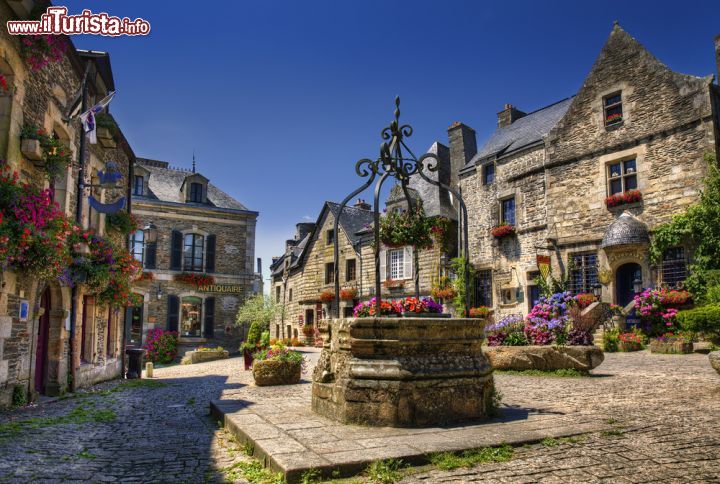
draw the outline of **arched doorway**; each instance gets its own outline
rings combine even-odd
[[[42,293],[40,305],[43,310],[43,314],[39,319],[35,360],[35,371],[34,380],[35,390],[41,393],[45,393],[45,386],[47,381],[48,365],[48,354],[50,322],[51,302],[50,288],[49,287]]]
[[[641,266],[636,263],[627,263],[618,267],[616,271],[615,284],[615,298],[617,304],[624,307],[632,301],[635,295],[633,282],[637,279],[642,281],[642,273]]]

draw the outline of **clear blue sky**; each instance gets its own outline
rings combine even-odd
[[[716,74],[712,37],[720,32],[720,1],[547,2],[415,1],[376,0],[173,2],[126,0],[122,1],[65,1],[72,14],[84,8],[132,18],[141,17],[152,22],[151,36],[140,38],[75,37],[77,47],[110,51],[118,93],[111,108],[137,155],[170,161],[174,165],[189,167],[194,148],[200,169],[211,181],[253,210],[258,210],[257,256],[263,257],[266,278],[270,256],[282,254],[285,239],[293,235],[295,222],[316,217],[324,200],[340,200],[360,182],[352,170],[357,159],[377,156],[380,129],[391,120],[395,94],[402,96],[402,120],[416,127],[411,146],[421,153],[436,139],[447,144],[447,127],[454,121],[462,121],[476,129],[479,143],[488,137],[496,125],[496,114],[506,102],[528,112],[576,93],[616,20],[663,62],[676,71],[697,75]]]

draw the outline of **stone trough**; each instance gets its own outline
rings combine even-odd
[[[586,373],[600,365],[604,359],[604,352],[598,346],[491,346],[484,348],[485,355],[494,369],[523,371],[528,370],[552,371],[557,370],[575,370]]]
[[[340,422],[376,426],[404,427],[425,426],[487,418],[493,395],[492,368],[483,354],[481,346],[484,338],[484,319],[408,318],[350,318],[333,320],[321,331],[325,344],[313,375],[312,408],[316,413]]]
[[[223,359],[227,359],[230,353],[226,350],[209,350],[200,351],[194,350],[186,352],[181,361],[182,364],[193,364]]]
[[[720,351],[717,351],[709,353],[709,358],[711,366],[716,370],[719,375],[720,373]]]

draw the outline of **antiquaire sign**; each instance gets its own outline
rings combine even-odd
[[[240,294],[244,292],[244,286],[239,284],[212,284],[208,285],[202,285],[198,286],[198,292],[215,293],[229,293]]]

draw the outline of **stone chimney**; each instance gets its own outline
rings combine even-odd
[[[271,265],[275,265],[280,258],[279,256],[273,256],[272,259]]]
[[[356,202],[353,206],[353,207],[364,210],[368,210],[368,211],[372,209],[372,206],[369,204],[363,199],[358,198]]]
[[[295,238],[298,242],[304,239],[306,235],[313,231],[315,228],[315,223],[307,222],[304,222],[296,224],[296,234]]]
[[[719,86],[720,84],[720,34],[719,34],[715,37],[714,42],[715,52],[716,64],[718,72],[717,82]]]
[[[477,154],[477,144],[475,130],[460,122],[455,122],[448,128],[448,132],[450,156],[451,173],[452,173],[451,179],[455,179],[460,170]]]
[[[520,111],[511,104],[505,104],[503,111],[498,113],[498,128],[503,128],[508,126],[517,120],[526,115],[526,113]]]
[[[286,252],[293,247],[297,245],[298,241],[299,240],[291,239],[287,239],[286,242],[285,248]]]

